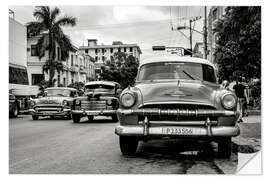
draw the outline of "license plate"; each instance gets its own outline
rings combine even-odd
[[[99,112],[87,112],[87,115],[99,115]]]
[[[194,130],[193,128],[188,128],[184,127],[186,128],[176,127],[172,127],[174,128],[169,127],[167,128],[162,128],[162,134],[169,135],[192,135]]]

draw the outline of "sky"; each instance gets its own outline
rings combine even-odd
[[[156,45],[175,46],[179,46],[189,48],[189,30],[176,31],[171,29],[180,26],[189,26],[189,19],[192,18],[201,16],[202,18],[192,23],[192,27],[198,31],[202,32],[203,28],[204,7],[200,6],[130,6],[58,6],[61,11],[60,17],[65,15],[77,17],[77,25],[73,27],[63,27],[64,32],[71,38],[73,44],[78,47],[83,45],[87,45],[87,39],[98,39],[98,44],[112,44],[113,41],[121,41],[124,43],[138,44],[142,51],[141,59],[147,58],[153,54],[152,46]],[[31,21],[36,21],[33,15],[34,6],[9,6],[9,8],[15,12],[15,20],[19,21],[20,23],[25,24]],[[192,42],[194,48],[195,42],[203,42],[203,35],[193,31],[192,36],[193,38]],[[51,8],[55,8],[52,5]]]

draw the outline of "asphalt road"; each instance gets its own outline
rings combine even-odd
[[[138,152],[135,156],[123,157],[119,148],[118,137],[114,133],[114,127],[118,124],[112,122],[108,119],[100,118],[93,122],[87,122],[86,119],[79,124],[73,124],[71,120],[52,119],[46,118],[34,121],[27,115],[21,115],[19,118],[9,119],[9,173],[14,174],[129,174],[181,174],[185,173],[196,174],[211,174],[234,173],[237,167],[237,152],[233,153],[231,159],[228,160],[216,159],[216,145],[212,143],[172,140],[167,140],[163,141],[157,140],[144,143],[140,142]]]

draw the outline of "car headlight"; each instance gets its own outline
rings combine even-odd
[[[78,99],[76,100],[75,101],[75,105],[80,105],[81,101]]]
[[[63,106],[67,106],[68,104],[68,103],[65,99],[63,102]]]
[[[227,109],[231,109],[235,107],[237,103],[236,100],[236,98],[233,94],[229,93],[225,93],[221,98],[221,102],[224,108]]]
[[[112,100],[110,99],[108,99],[107,102],[108,105],[111,105],[112,104]]]
[[[31,102],[30,100],[30,106],[35,106],[36,102],[32,100]]]
[[[128,108],[132,107],[135,103],[136,99],[134,94],[130,92],[124,92],[126,93],[122,94],[121,98],[121,102],[124,107]]]

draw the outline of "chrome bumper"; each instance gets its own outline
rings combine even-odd
[[[193,133],[191,134],[166,134],[164,131],[168,128],[179,128],[179,126],[169,126],[155,127],[151,127],[147,128],[147,132],[143,126],[134,125],[126,126],[122,126],[120,125],[115,128],[115,132],[117,135],[126,136],[157,136],[161,137],[176,136],[182,137],[193,136],[229,136],[227,137],[237,136],[240,134],[240,130],[238,126],[232,127],[224,126],[220,126],[212,127],[209,129],[206,127],[197,127],[185,126],[181,126],[181,128],[192,128]],[[209,135],[209,131],[210,129],[211,133]]]
[[[45,112],[40,111],[42,112],[37,111],[34,109],[29,109],[29,114],[33,115],[44,116],[48,116],[52,115],[59,116],[66,116],[70,114],[71,113],[71,109],[64,109],[61,111],[47,111],[47,113],[44,109]]]
[[[205,116],[209,117],[214,116],[236,116],[237,114],[238,113],[234,111],[222,110],[189,110],[171,109],[166,110],[160,109],[120,109],[116,111],[120,114],[118,115],[140,115],[144,116],[151,115],[165,115],[184,116],[194,116],[196,117],[201,116]]]
[[[99,115],[103,116],[102,115],[106,116],[107,115],[112,115],[116,114],[116,110],[72,110],[71,112],[72,114],[76,114],[85,115],[83,116],[87,115],[91,115],[95,116]]]

